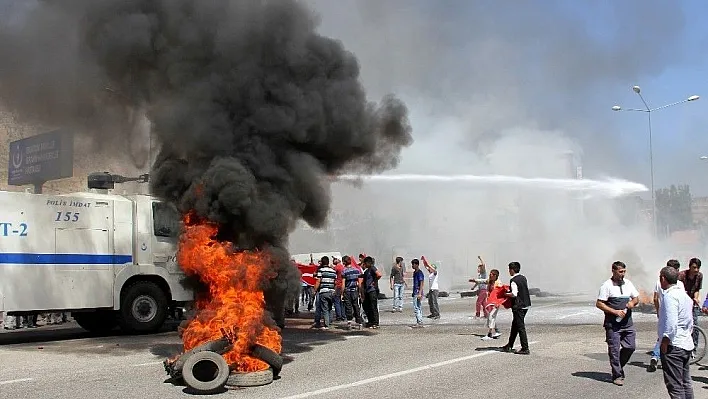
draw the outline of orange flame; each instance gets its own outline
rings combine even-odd
[[[263,278],[274,277],[268,275],[270,260],[265,253],[257,251],[237,251],[231,242],[220,242],[215,239],[219,226],[208,222],[196,221],[193,215],[189,214],[185,216],[185,230],[180,239],[178,254],[178,262],[187,275],[196,275],[208,286],[209,292],[196,300],[197,315],[185,328],[182,337],[185,352],[206,342],[222,338],[221,327],[230,330],[236,327],[238,331],[232,350],[224,354],[224,359],[238,371],[247,372],[266,370],[269,366],[261,360],[248,356],[252,344],[258,343],[280,354],[282,347],[282,340],[277,328],[266,325],[265,302],[261,284]]]

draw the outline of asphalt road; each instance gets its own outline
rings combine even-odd
[[[504,335],[497,341],[480,341],[485,330],[483,322],[471,319],[473,298],[447,298],[441,301],[442,318],[421,329],[408,328],[413,319],[409,308],[400,314],[386,313],[390,301],[381,301],[381,327],[378,331],[310,330],[308,320],[290,320],[290,327],[283,332],[286,363],[280,379],[267,386],[225,392],[217,397],[260,398],[280,398],[371,397],[380,399],[414,397],[451,398],[487,397],[562,398],[667,398],[661,372],[649,373],[645,369],[655,338],[655,315],[637,314],[634,319],[638,327],[638,349],[626,369],[627,377],[624,388],[609,383],[609,369],[600,314],[590,301],[570,297],[536,298],[527,319],[532,355],[526,356],[498,352],[494,348],[506,342],[510,319],[509,311],[500,314],[500,327]],[[45,328],[0,333],[0,398],[45,398],[62,399],[99,398],[172,398],[191,397],[184,388],[164,382],[167,378],[161,363],[165,357],[178,353],[181,346],[175,331],[146,336],[91,337],[72,324],[53,329]],[[696,398],[708,398],[708,368],[694,367],[692,371]]]

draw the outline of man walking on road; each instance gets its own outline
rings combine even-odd
[[[512,313],[513,319],[508,344],[502,347],[502,351],[510,353],[513,349],[517,335],[519,336],[521,343],[521,349],[515,352],[516,354],[530,355],[529,345],[525,325],[525,317],[531,304],[530,296],[526,277],[520,274],[521,265],[518,261],[509,263],[510,284],[511,292],[507,293],[508,297],[512,298]]]
[[[661,279],[659,278],[656,283],[653,296],[653,302],[658,318],[660,314],[660,310],[664,292],[661,285]],[[656,372],[658,362],[660,358],[660,350],[661,336],[659,336],[653,350],[649,365],[647,369],[648,372]],[[667,261],[666,266],[670,266],[679,271],[680,267],[680,261],[673,259]],[[683,284],[679,279],[676,285],[683,290],[684,288]]]
[[[629,360],[635,349],[636,332],[632,320],[632,310],[638,303],[639,292],[631,282],[624,278],[626,271],[626,265],[620,261],[615,261],[612,265],[612,277],[603,283],[599,291],[596,307],[606,313],[603,325],[606,331],[606,339],[612,375],[613,384],[620,386],[624,385],[625,374],[623,368]]]
[[[413,276],[413,291],[412,295],[413,299],[413,306],[416,320],[416,324],[411,327],[415,328],[423,327],[422,304],[422,300],[424,285],[425,278],[424,274],[420,269],[419,260],[414,258],[411,262],[412,267],[414,271]]]
[[[689,363],[694,346],[692,337],[693,325],[693,311],[694,301],[681,288],[676,285],[678,278],[678,271],[672,267],[667,266],[660,271],[660,278],[661,286],[664,291],[663,299],[659,312],[659,336],[661,340],[660,351],[664,379],[670,398],[675,399],[694,399],[689,367]]]

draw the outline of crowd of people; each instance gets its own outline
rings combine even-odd
[[[379,284],[383,275],[376,265],[375,259],[362,253],[358,258],[358,264],[351,256],[344,256],[340,259],[324,256],[319,259],[310,282],[303,278],[300,295],[288,304],[287,314],[298,314],[300,306],[306,306],[309,311],[315,310],[312,328],[328,330],[333,322],[346,322],[346,328],[379,328],[379,311],[378,300],[380,296]],[[508,266],[510,278],[509,284],[502,284],[499,270],[493,269],[487,273],[485,261],[480,257],[476,277],[469,280],[478,291],[474,317],[486,319],[487,334],[481,339],[494,340],[501,336],[495,321],[500,309],[512,309],[512,324],[508,343],[499,349],[510,353],[518,336],[522,348],[514,353],[530,354],[525,325],[525,316],[531,304],[527,279],[520,273],[521,267],[520,262],[511,262]],[[415,320],[411,328],[423,328],[423,295],[427,296],[429,313],[426,317],[438,321],[441,317],[438,299],[440,291],[438,265],[422,257],[410,260],[412,286],[411,291],[413,312]],[[399,256],[391,268],[388,280],[393,296],[391,312],[396,313],[403,312],[405,291],[409,289],[407,280],[408,276],[404,259]],[[426,279],[421,263],[428,275]]]
[[[659,272],[659,276],[655,286],[653,300],[658,318],[656,343],[649,361],[648,371],[655,372],[660,361],[667,390],[672,399],[694,398],[690,372],[690,360],[694,356],[698,341],[698,334],[694,327],[701,312],[708,313],[708,295],[702,305],[700,301],[700,291],[702,287],[701,259],[691,258],[688,269],[681,271],[679,260],[671,259]],[[625,278],[627,267],[622,261],[615,261],[611,267],[612,276],[601,285],[595,306],[605,313],[604,325],[613,384],[623,386],[625,378],[624,367],[629,361],[635,349],[636,332],[632,318],[632,311],[639,303],[639,292],[632,282]]]

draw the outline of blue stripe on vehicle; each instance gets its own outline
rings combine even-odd
[[[99,264],[104,265],[132,263],[132,255],[95,254],[48,254],[26,253],[0,253],[0,264],[83,264],[87,265],[91,264],[95,265]]]

